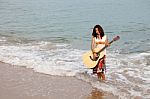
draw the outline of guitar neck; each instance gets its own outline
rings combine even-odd
[[[98,54],[108,47],[106,44],[105,47],[104,47],[99,51],[96,53]],[[114,41],[113,40],[108,43],[110,44],[114,42]]]

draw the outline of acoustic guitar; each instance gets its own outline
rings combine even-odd
[[[83,54],[82,58],[83,60],[83,64],[88,68],[94,68],[98,63],[99,59],[101,59],[104,55],[104,51],[102,51],[108,47],[106,44],[102,49],[96,48],[94,49],[95,53],[96,51],[97,57],[93,57],[93,52],[91,51],[89,51]],[[112,41],[109,42],[109,44],[113,43],[115,41],[119,40],[120,38],[121,37],[118,36],[114,37]]]

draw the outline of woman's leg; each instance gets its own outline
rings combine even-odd
[[[100,79],[105,80],[105,76],[104,72],[105,68],[104,70],[105,59],[105,55],[103,58],[99,60],[98,65],[93,68],[93,74],[97,74],[98,79]]]
[[[105,74],[104,73],[105,69],[105,65],[104,67],[105,63],[105,55],[103,58],[99,60],[97,71],[98,80],[99,79],[105,80]]]
[[[96,74],[97,72],[98,65],[97,67],[96,65],[93,69],[93,74]]]
[[[104,80],[105,80],[105,76],[104,72],[101,72],[101,79]]]

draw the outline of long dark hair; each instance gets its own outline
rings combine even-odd
[[[96,30],[97,27],[98,29],[98,30],[100,33],[101,39],[104,35],[104,31],[103,28],[99,25],[95,25],[93,29],[93,31],[92,36],[93,36],[97,38],[98,33],[97,35]]]

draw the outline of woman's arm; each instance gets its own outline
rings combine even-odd
[[[106,38],[105,45],[110,46],[110,44],[108,40],[108,38]]]
[[[93,36],[92,35],[91,46],[91,50],[93,54],[93,58],[94,60],[97,56],[98,58],[98,56],[95,51],[94,48],[95,50],[95,40]]]
[[[94,52],[95,42],[93,35],[92,37],[91,44],[91,48],[92,52]]]

